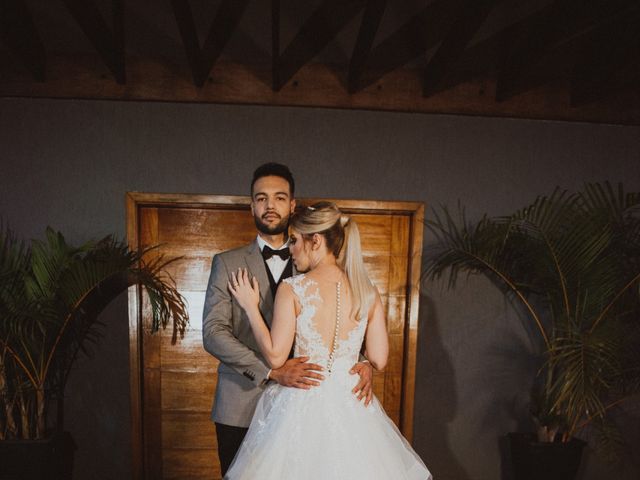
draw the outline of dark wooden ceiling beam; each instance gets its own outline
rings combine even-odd
[[[449,70],[450,65],[460,57],[469,43],[483,24],[489,14],[493,9],[498,0],[468,0],[462,5],[458,16],[448,32],[426,66],[423,81],[423,95],[427,97],[436,93],[441,86]]]
[[[205,70],[202,57],[202,53],[191,8],[188,0],[172,0],[171,2],[174,14],[186,53],[188,63],[191,70],[194,84],[200,87],[203,85],[206,78]]]
[[[521,77],[525,76],[526,70],[535,66],[542,56],[561,38],[565,37],[571,23],[574,19],[579,6],[580,0],[557,0],[540,12],[532,16],[533,19],[521,33],[520,38],[516,41],[507,57],[498,75],[497,82],[496,101],[502,101],[520,92],[518,82]]]
[[[124,4],[125,0],[112,0],[112,14],[113,38],[114,44],[117,52],[121,52],[123,74],[125,75],[122,84],[126,79],[125,40],[125,8]]]
[[[272,30],[272,50],[271,54],[272,64],[271,66],[272,70],[272,81],[271,88],[275,91],[280,83],[280,65],[279,61],[280,57],[280,0],[272,0],[271,8]]]
[[[65,5],[84,33],[98,52],[106,65],[112,73],[119,84],[126,84],[124,45],[124,10],[122,0],[112,0],[114,25],[113,32],[109,28],[97,7],[89,0],[62,0]]]
[[[249,1],[250,0],[223,0],[217,10],[202,48],[198,36],[192,11],[188,0],[172,0],[171,2],[174,14],[185,49],[188,62],[192,73],[194,84],[199,87],[203,86],[210,72],[236,29]]]
[[[479,79],[496,78],[516,44],[522,40],[523,32],[532,32],[540,23],[544,23],[549,10],[543,9],[506,27],[501,30],[464,50],[456,61],[451,63],[446,76],[435,89],[437,93],[473,79]],[[521,91],[526,91],[558,78],[566,72],[553,68],[558,62],[567,62],[574,54],[579,38],[577,37],[550,48],[546,55],[548,59],[541,65],[536,65],[536,70],[528,69],[530,74],[519,80]]]
[[[202,49],[202,58],[205,76],[208,76],[211,70],[236,29],[247,7],[249,0],[225,0],[220,4]]]
[[[434,0],[373,49],[369,55],[367,65],[367,70],[360,81],[359,90],[376,82],[386,74],[403,66],[412,60],[424,54],[428,50],[438,44],[450,29],[466,0]]]
[[[448,89],[454,88],[459,84],[475,79],[495,78],[496,74],[509,51],[509,47],[519,38],[520,32],[527,28],[528,24],[532,21],[532,17],[527,17],[505,28],[462,51],[457,59],[449,63],[448,71],[434,89],[436,94]]]
[[[347,88],[349,93],[354,93],[357,91],[360,78],[363,72],[384,12],[387,4],[387,0],[369,0],[366,6],[354,49],[350,61],[347,82]]]
[[[382,89],[369,88],[355,95],[348,94],[335,72],[325,65],[312,63],[304,66],[298,73],[299,83],[298,87],[288,84],[277,96],[261,78],[247,73],[246,65],[219,61],[214,69],[217,80],[201,89],[194,86],[190,77],[169,72],[163,59],[152,59],[133,56],[127,60],[128,82],[123,86],[110,81],[105,82],[103,74],[96,66],[102,62],[98,54],[87,56],[47,54],[47,83],[35,82],[27,70],[10,68],[5,60],[8,52],[0,49],[0,97],[13,97],[78,98],[126,101],[211,103],[377,110],[385,111],[461,115],[475,115],[501,117],[640,125],[640,94],[633,91],[623,91],[607,100],[576,108],[570,107],[565,85],[553,84],[525,92],[517,98],[497,103],[489,93],[494,90],[494,82],[490,79],[460,83],[454,88],[427,98],[422,96],[421,72],[402,68],[390,72]],[[270,73],[270,66],[263,65],[264,77]]]
[[[571,105],[575,107],[599,100],[610,94],[629,87],[638,87],[640,83],[638,72],[640,65],[640,7],[636,7],[602,25],[589,34],[583,43],[580,56],[576,62],[571,76]]]
[[[279,91],[296,73],[303,66],[310,61],[324,49],[327,45],[366,5],[366,0],[325,0],[311,15],[305,22],[294,38],[277,60],[278,74],[273,86],[275,91]]]
[[[555,2],[533,15],[506,56],[498,74],[496,92],[496,101],[502,101],[528,89],[531,85],[527,78],[543,57],[563,43],[569,41],[573,37],[582,35],[606,19],[628,8],[635,0],[556,0]]]
[[[0,38],[6,45],[31,73],[36,81],[45,82],[46,66],[46,56],[43,44],[33,21],[31,13],[23,0],[0,0]]]

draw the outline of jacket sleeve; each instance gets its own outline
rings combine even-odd
[[[232,299],[227,286],[229,272],[222,256],[214,256],[206,293],[203,314],[203,344],[206,351],[228,366],[249,379],[257,386],[261,385],[268,380],[269,368],[256,352],[241,342],[233,333],[233,308]]]

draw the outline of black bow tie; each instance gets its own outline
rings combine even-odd
[[[277,250],[275,250],[266,245],[262,248],[262,255],[265,260],[271,259],[270,258],[275,255],[278,256],[283,260],[288,260],[290,256],[290,253],[288,248]]]

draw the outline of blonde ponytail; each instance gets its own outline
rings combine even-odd
[[[370,280],[363,261],[359,230],[355,221],[349,216],[342,213],[335,204],[328,202],[319,202],[296,213],[291,220],[291,226],[304,235],[321,234],[325,237],[328,248],[336,258],[338,264],[346,273],[353,295],[352,312],[357,320],[367,314],[373,302],[376,290]]]
[[[344,242],[338,260],[338,264],[345,272],[349,280],[353,295],[353,311],[355,318],[359,320],[362,316],[367,314],[374,300],[375,290],[371,282],[365,267],[362,255],[359,230],[355,221],[348,219],[344,225]]]

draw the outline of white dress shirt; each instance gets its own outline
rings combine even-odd
[[[286,267],[286,265],[289,260],[284,260],[278,256],[275,255],[265,261],[270,271],[272,276],[276,283],[277,283]],[[281,247],[276,249],[267,242],[258,234],[257,240],[261,253],[265,245],[267,245],[274,250],[281,250],[289,248],[289,240],[286,241]],[[272,369],[270,369],[266,377],[265,383],[269,381]]]
[[[275,282],[278,282],[289,260],[284,260],[278,256],[275,255],[265,261]],[[257,240],[261,253],[265,245],[267,245],[274,250],[283,250],[289,248],[289,239],[279,248],[275,248],[268,243],[262,237],[258,235]]]

